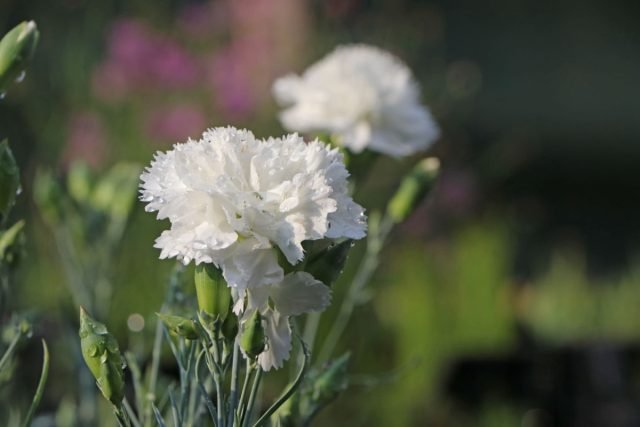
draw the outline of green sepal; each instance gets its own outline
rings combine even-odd
[[[350,250],[353,246],[353,240],[348,239],[342,242],[332,244],[321,250],[310,257],[305,266],[305,271],[312,275],[316,279],[322,282],[327,286],[331,287],[342,272]]]

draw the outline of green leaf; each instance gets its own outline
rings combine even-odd
[[[16,197],[20,190],[20,179],[18,166],[6,139],[0,143],[0,221],[3,221],[8,215],[15,203]]]
[[[49,353],[47,345],[45,340],[43,338],[42,342],[43,350],[43,362],[42,366],[41,375],[31,405],[23,423],[23,427],[29,427],[34,414],[41,400],[47,380],[48,376],[49,366]]]
[[[140,166],[135,164],[127,163],[118,163],[111,168],[96,184],[91,195],[90,203],[96,210],[108,213],[112,217],[121,220],[127,219],[135,201],[135,196],[137,192],[140,170]]]

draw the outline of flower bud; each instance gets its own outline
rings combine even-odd
[[[35,22],[30,21],[20,23],[5,35],[0,42],[0,91],[5,91],[9,84],[19,78],[20,74],[24,72],[33,55],[38,41],[39,35]]]
[[[169,331],[174,335],[183,337],[190,340],[194,340],[198,339],[200,335],[193,320],[179,316],[160,313],[155,313],[165,325]]]
[[[418,163],[408,175],[404,178],[395,194],[390,201],[387,207],[387,214],[397,223],[401,222],[409,216],[427,192],[431,189],[439,170],[439,160],[432,157],[424,159]]]
[[[105,325],[90,317],[81,306],[80,311],[80,328],[79,333],[81,340],[81,348],[84,360],[96,380],[98,386],[105,398],[115,405],[120,405],[124,396],[124,369],[126,365],[118,347],[118,343],[108,331]]]
[[[227,316],[223,323],[222,322],[221,332],[223,336],[227,341],[232,342],[234,341],[237,335],[239,327],[238,320],[237,316],[232,314]]]
[[[195,281],[197,301],[199,309],[204,312],[214,320],[224,321],[230,309],[231,299],[231,293],[222,275],[222,271],[212,264],[198,264],[195,269]]]
[[[251,358],[255,358],[264,351],[265,345],[265,336],[264,329],[262,325],[262,317],[256,309],[246,322],[240,340],[240,345],[243,351]]]
[[[340,243],[330,245],[310,257],[305,267],[305,271],[309,273],[316,279],[330,287],[340,275],[343,269],[349,252],[353,245],[353,240],[348,239]]]
[[[0,143],[0,220],[6,217],[15,203],[16,197],[20,190],[20,180],[19,171],[17,164],[7,141],[5,140]]]

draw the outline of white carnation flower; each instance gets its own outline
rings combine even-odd
[[[347,173],[340,153],[317,141],[306,143],[296,134],[259,141],[250,131],[229,127],[212,129],[204,133],[202,140],[175,145],[172,151],[156,153],[154,160],[141,176],[141,200],[147,202],[146,211],[157,211],[157,219],[169,219],[171,226],[156,241],[155,247],[161,249],[160,258],[176,257],[186,264],[193,260],[197,263],[213,263],[221,268],[228,285],[238,289],[282,283],[285,274],[278,263],[276,245],[292,265],[303,259],[302,241],[343,237],[358,239],[365,236],[365,219],[362,207],[355,203],[347,193]]]
[[[428,109],[420,103],[418,86],[409,68],[389,53],[378,48],[364,45],[347,45],[338,47],[331,53],[307,69],[301,76],[289,75],[282,77],[275,82],[273,89],[276,100],[287,109],[281,113],[280,119],[285,129],[302,132],[330,132],[338,143],[358,154],[366,148],[396,157],[406,156],[425,149],[439,137],[439,129]]]

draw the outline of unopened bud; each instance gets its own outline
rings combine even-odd
[[[5,140],[0,143],[0,220],[6,217],[15,203],[16,197],[20,189],[20,181],[19,170],[17,164],[7,141]]]
[[[183,337],[190,340],[196,340],[200,336],[197,328],[195,322],[191,319],[179,316],[160,313],[155,313],[165,325],[169,331],[174,335]]]
[[[227,316],[223,323],[222,322],[221,332],[223,336],[227,341],[232,342],[234,341],[237,335],[239,327],[238,320],[237,316],[232,314]]]
[[[413,169],[402,181],[397,191],[390,201],[387,208],[387,213],[397,224],[408,217],[426,194],[432,187],[435,180],[438,174],[440,164],[438,159],[433,157],[424,159],[417,164]]]
[[[0,91],[5,91],[8,86],[24,72],[34,53],[38,42],[39,34],[35,22],[30,21],[20,23],[6,34],[0,41]]]
[[[119,350],[117,341],[108,331],[105,325],[90,317],[81,306],[80,311],[80,328],[79,333],[81,340],[81,348],[84,360],[96,380],[98,386],[105,398],[117,406],[121,404],[124,394],[124,374],[125,362]]]
[[[231,301],[231,293],[222,275],[221,270],[217,268],[212,264],[198,264],[195,269],[195,279],[196,293],[199,310],[203,311],[214,320],[224,321],[230,309]]]
[[[264,351],[265,345],[265,336],[262,324],[262,317],[256,309],[246,322],[240,340],[240,345],[243,351],[250,357],[254,358]]]

